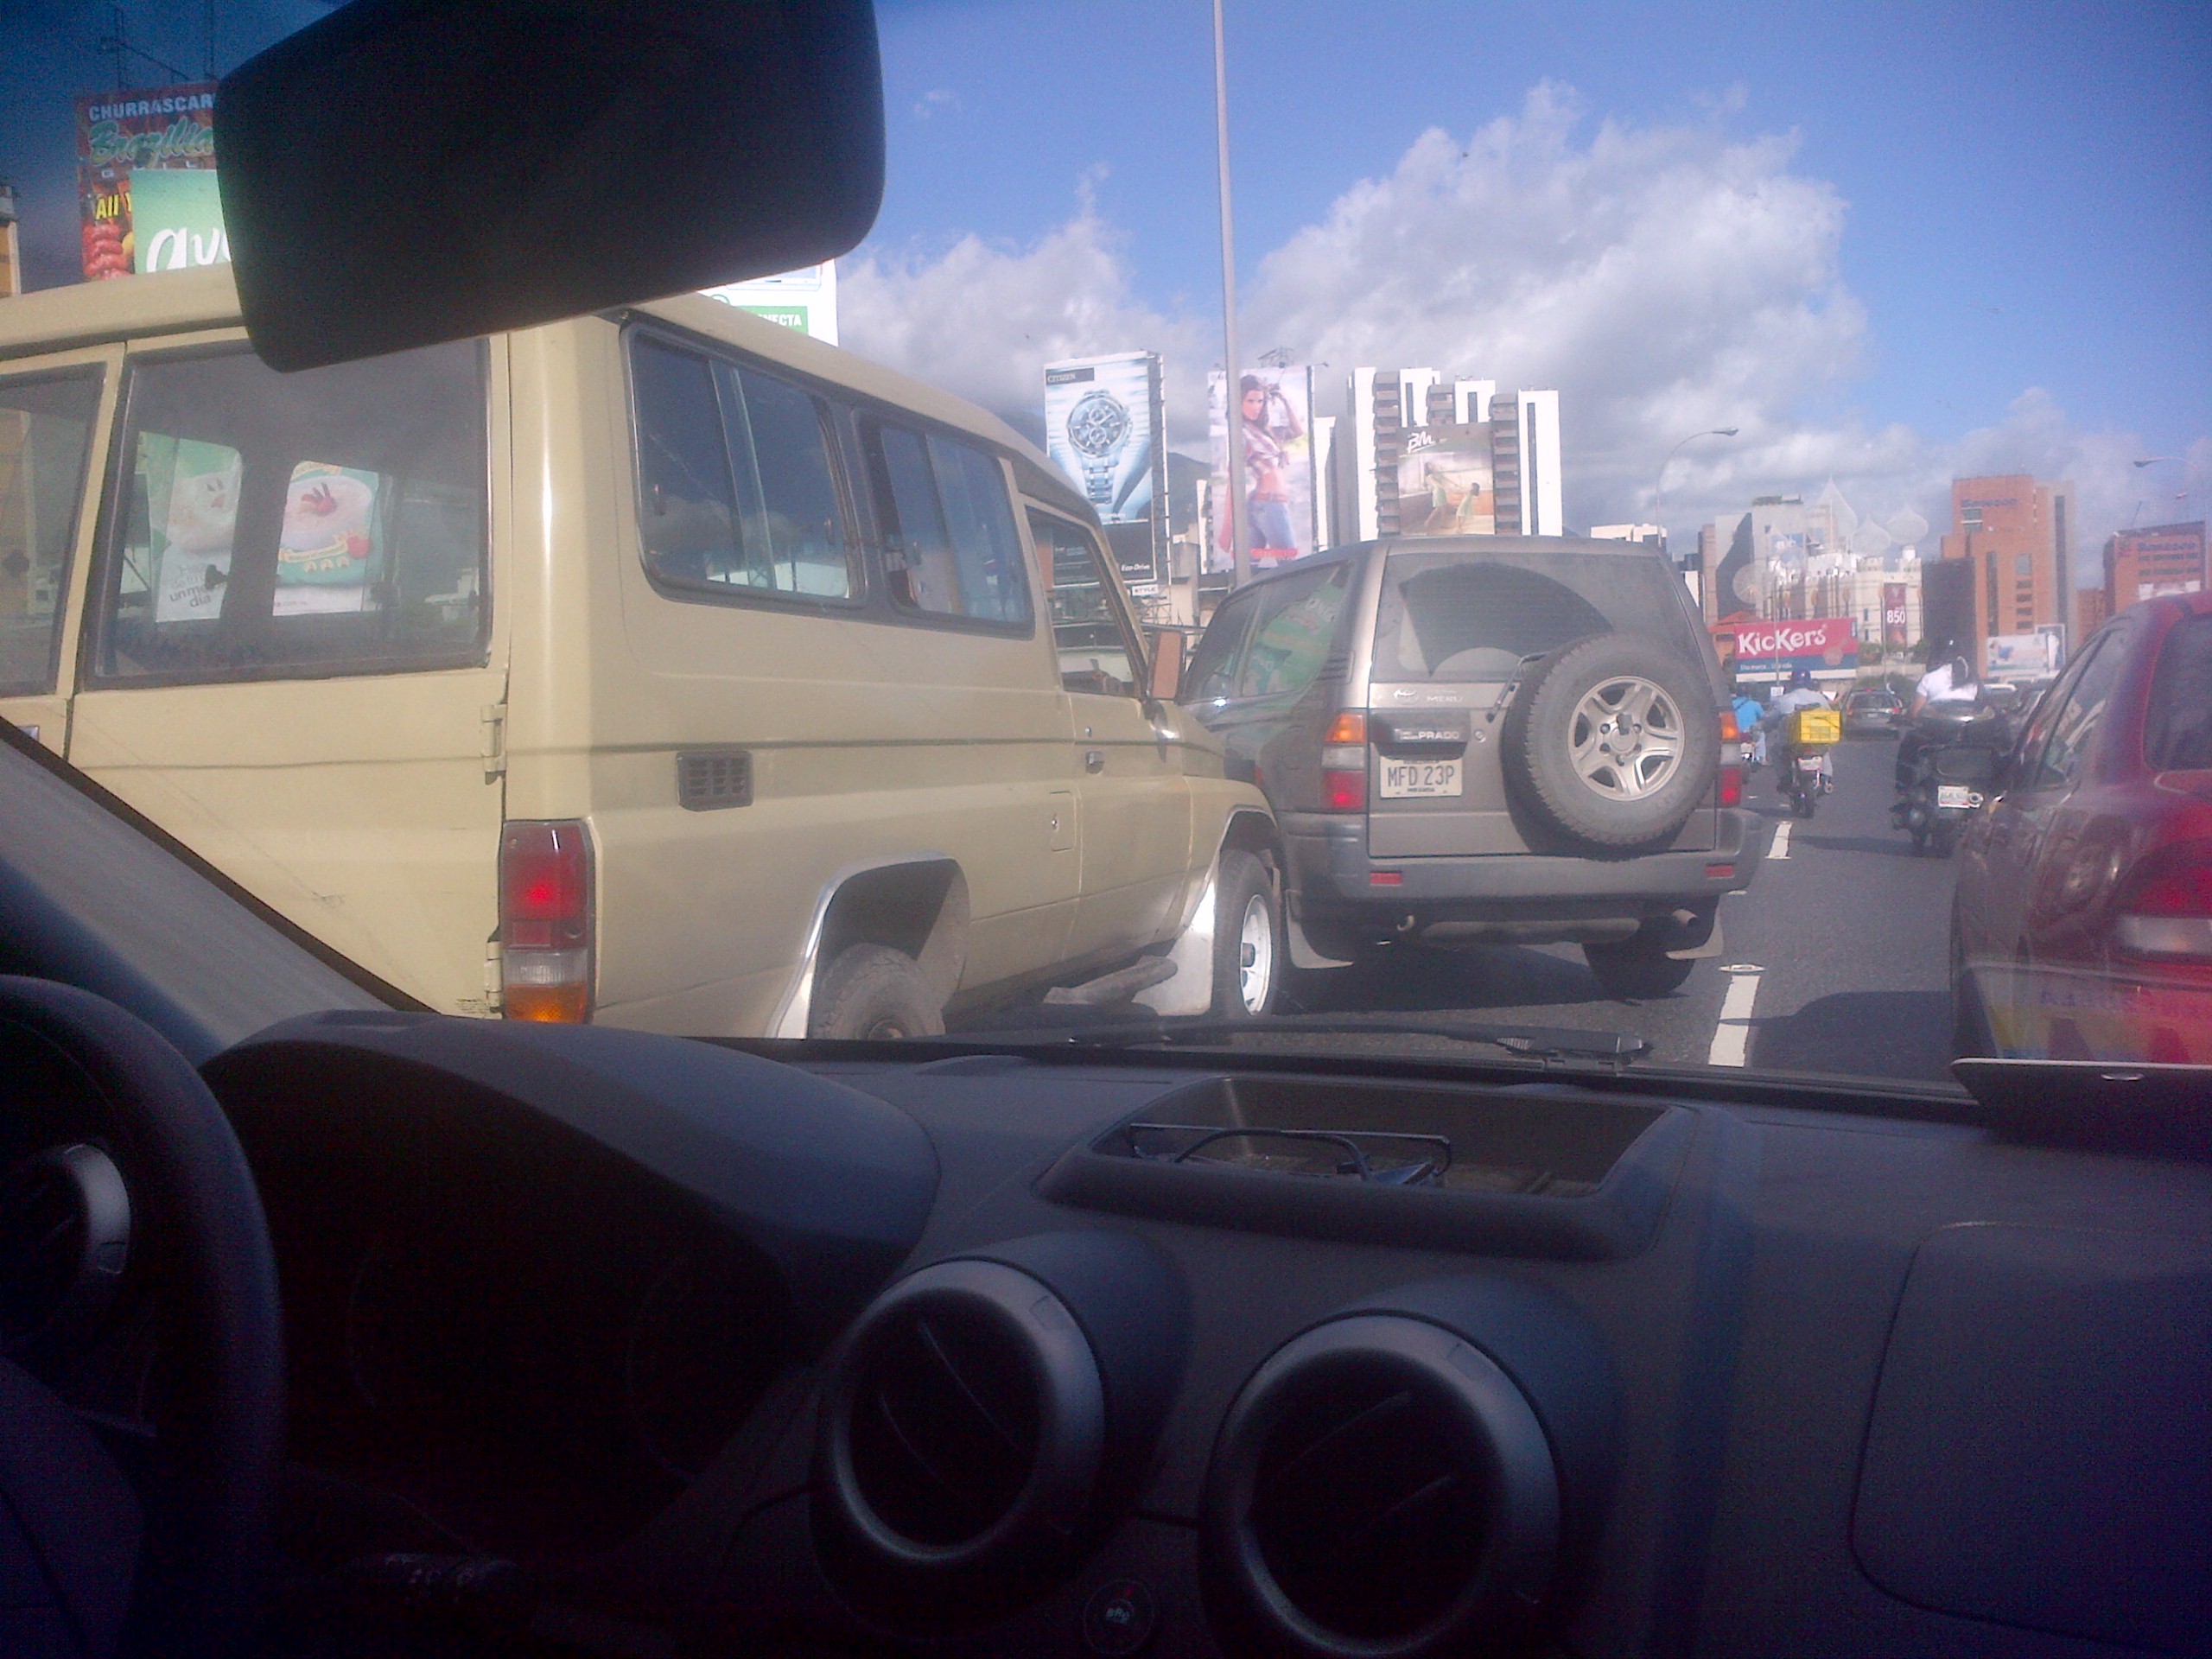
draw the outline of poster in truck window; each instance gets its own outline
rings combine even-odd
[[[82,270],[86,280],[103,280],[130,275],[141,267],[134,210],[135,181],[154,172],[205,171],[211,175],[215,165],[213,115],[215,84],[206,82],[79,98],[76,104]]]
[[[219,616],[231,569],[243,462],[238,450],[217,443],[145,431],[139,436],[134,493],[145,509],[142,536],[136,524],[127,542],[122,592],[152,591],[156,624],[212,621]]]
[[[383,480],[377,474],[320,462],[301,462],[296,467],[289,486],[277,553],[273,612],[276,616],[357,613],[368,608],[372,582],[379,573],[378,498]]]

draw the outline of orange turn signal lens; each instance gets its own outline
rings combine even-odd
[[[1364,745],[1368,740],[1367,716],[1363,711],[1346,710],[1336,715],[1324,738],[1324,745]]]

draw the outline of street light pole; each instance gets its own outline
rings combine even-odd
[[[1663,458],[1655,480],[1654,519],[1657,519],[1663,503],[1663,485],[1667,469],[1679,452],[1690,442],[1707,436],[1731,438],[1738,435],[1739,429],[1738,428],[1713,429],[1688,435],[1675,444]]]
[[[1249,512],[1244,480],[1241,399],[1238,394],[1241,373],[1236,315],[1236,300],[1230,167],[1223,0],[1212,0],[1219,207],[1224,291],[1224,389],[1228,506],[1230,520],[1233,587],[1241,587],[1250,578]]]

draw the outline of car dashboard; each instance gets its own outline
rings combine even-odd
[[[293,1396],[277,1649],[316,1652],[338,1624],[378,1631],[377,1651],[550,1650],[640,1654],[2025,1654],[2212,1652],[2212,1169],[2019,1143],[1973,1123],[1691,1099],[1659,1079],[1378,1070],[1249,1055],[794,1048],[799,1061],[630,1033],[352,1012],[289,1021],[218,1056],[204,1069],[253,1160],[283,1273]]]

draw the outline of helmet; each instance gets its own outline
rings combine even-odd
[[[1808,689],[1813,685],[1812,674],[1808,669],[1799,667],[1791,672],[1787,687],[1792,690]]]

